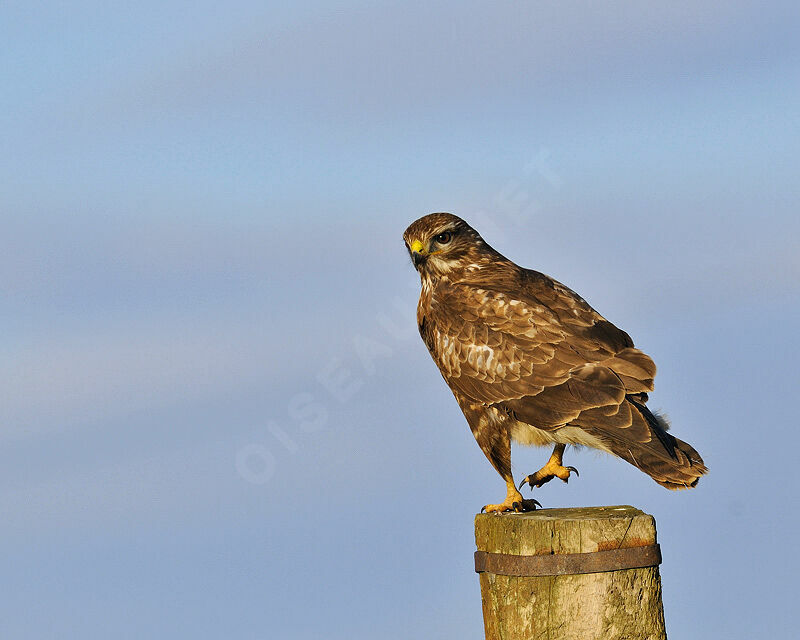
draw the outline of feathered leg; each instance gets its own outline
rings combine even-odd
[[[527,483],[531,488],[540,487],[554,478],[557,477],[566,483],[570,476],[570,472],[574,472],[578,477],[579,474],[576,468],[571,466],[563,467],[563,454],[565,450],[565,444],[556,444],[549,460],[540,470],[533,474],[528,475],[520,484],[520,488]]]
[[[524,499],[515,484],[511,470],[511,440],[506,426],[501,426],[488,437],[480,437],[476,432],[476,439],[487,457],[494,467],[503,478],[506,483],[507,494],[503,503],[486,505],[480,510],[489,513],[534,511],[537,506],[541,506],[536,500]]]

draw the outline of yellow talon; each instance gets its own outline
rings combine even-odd
[[[571,472],[579,476],[577,469],[571,466],[564,467],[562,463],[563,454],[565,446],[559,443],[554,449],[553,453],[547,463],[537,472],[526,477],[520,484],[520,488],[527,483],[531,488],[540,487],[555,477],[560,478],[564,483],[568,482]]]
[[[517,489],[513,479],[507,481],[507,495],[505,499],[502,503],[485,505],[481,510],[487,513],[520,512],[531,511],[535,510],[536,506],[542,507],[538,501],[529,499],[524,499],[521,494]]]

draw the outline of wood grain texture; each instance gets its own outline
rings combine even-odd
[[[490,640],[593,640],[662,640],[666,638],[658,566],[590,574],[528,577],[505,576],[482,572],[480,579],[486,638]],[[611,549],[651,545],[657,543],[654,517],[629,506],[572,509],[545,509],[523,514],[478,514],[475,521],[476,544],[479,551],[520,555],[586,553]]]

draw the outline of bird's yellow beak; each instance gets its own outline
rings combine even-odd
[[[422,264],[426,261],[427,257],[424,246],[420,240],[413,240],[410,246],[411,257],[415,268],[419,269]]]

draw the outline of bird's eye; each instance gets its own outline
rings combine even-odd
[[[447,231],[437,235],[434,239],[438,244],[443,245],[449,243],[452,237],[451,232]]]

